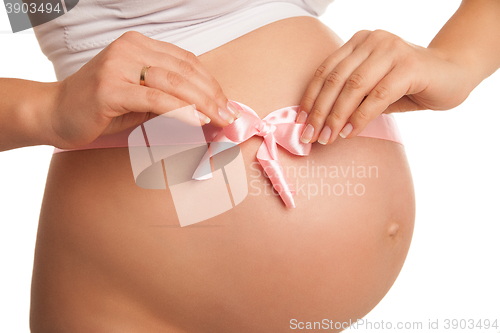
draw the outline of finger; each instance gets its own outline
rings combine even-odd
[[[150,106],[159,100],[161,106],[166,98],[163,94],[172,96],[179,100],[185,101],[182,105],[177,104],[178,107],[194,104],[197,109],[209,118],[217,126],[226,126],[234,121],[234,117],[226,110],[222,109],[211,99],[197,87],[186,80],[176,72],[168,71],[162,68],[156,67],[150,67],[145,78],[145,85],[149,90],[142,89],[144,92],[140,95],[138,100],[145,103],[145,107],[137,110],[130,108],[122,108],[122,112],[149,110]],[[113,101],[109,104],[120,105],[121,98],[124,94],[108,93],[107,99]],[[128,91],[130,87],[143,87],[137,84],[123,83]],[[110,88],[106,91],[123,91],[124,88],[114,89]],[[160,114],[166,112],[156,108],[153,112]],[[112,100],[115,95],[118,97]],[[172,108],[167,109],[172,111]],[[157,93],[162,92],[162,94]]]
[[[200,86],[205,92],[209,96],[214,100],[222,111],[227,122],[230,123],[236,118],[240,117],[241,113],[229,103],[219,84],[194,54],[172,44],[152,39],[134,31],[123,34],[120,38],[124,38],[128,42],[135,45],[139,54],[144,54],[143,49],[153,50],[157,54],[154,54],[150,50],[144,58],[143,64],[150,63],[159,67],[166,67],[165,64],[169,62],[168,68],[178,72],[187,78],[191,78],[195,81],[194,84]],[[142,64],[137,64],[133,67],[142,66]],[[230,118],[225,115],[229,113],[232,117]],[[155,57],[154,61],[148,57]],[[222,125],[216,122],[216,125]]]
[[[220,107],[225,108],[227,107],[228,99],[224,94],[220,86],[217,82],[212,81],[202,74],[197,68],[187,61],[179,59],[169,54],[157,52],[149,52],[146,58],[146,62],[155,67],[160,67],[168,71],[177,72],[185,79],[200,89]]]
[[[112,111],[108,116],[113,118],[125,114],[132,112],[148,113],[148,112],[160,115],[173,110],[189,106],[190,104],[172,95],[168,94],[161,90],[145,86],[128,84],[120,84],[116,90],[120,90],[121,94],[114,94],[114,97],[108,98],[107,104]]]
[[[234,121],[233,115],[226,110],[221,108],[208,96],[199,88],[188,81],[176,72],[170,71],[157,67],[152,67],[148,70],[148,74],[145,82],[146,86],[160,90],[168,94],[170,94],[190,104],[194,104],[198,110],[211,119],[216,126],[226,126]]]
[[[334,141],[346,124],[348,119],[363,102],[365,98],[372,90],[393,68],[393,62],[392,57],[387,56],[385,52],[374,52],[361,64],[350,75],[337,98],[332,109],[325,122],[326,131],[331,133],[331,137],[326,142],[330,143]],[[359,117],[363,116],[364,109],[361,108]],[[326,137],[322,137],[320,141],[324,144]],[[343,131],[341,137],[346,133]],[[350,128],[349,126],[346,131]]]
[[[369,31],[360,31],[353,36],[352,38],[333,53],[320,65],[316,71],[303,96],[299,105],[299,112],[297,116],[296,122],[300,124],[306,123],[307,117],[311,111],[316,100],[328,76],[331,72],[340,62],[351,54],[357,46],[364,41],[369,33]]]
[[[311,112],[316,101],[327,80],[336,80],[336,73],[332,74],[332,71],[340,62],[351,54],[354,48],[346,43],[331,55],[320,65],[316,71],[303,96],[299,105],[299,111],[296,122],[300,124],[305,124],[308,116]]]
[[[152,114],[175,118],[188,124],[195,126],[203,125],[210,122],[210,118],[207,117],[202,113],[196,109],[194,105],[190,105],[184,101],[166,93],[160,90],[144,86],[125,84],[119,89],[125,93],[109,103],[109,107],[117,113],[109,115],[115,123],[117,118],[121,118],[129,120],[129,118],[133,120],[141,118],[139,113],[146,114],[150,114],[146,117],[152,118]]]
[[[228,106],[228,101],[219,84],[211,81],[199,72],[192,64],[187,61],[181,60],[170,54],[153,51],[146,49],[146,53],[144,47],[140,47],[128,41],[123,41],[117,44],[115,40],[116,52],[123,52],[132,53],[140,56],[138,61],[137,56],[126,58],[126,63],[121,62],[119,70],[123,72],[122,67],[127,69],[124,75],[123,79],[134,84],[138,84],[140,72],[144,66],[143,64],[148,64],[153,68],[162,68],[168,71],[177,73],[184,78],[200,89],[210,98],[223,110],[228,111],[233,111]],[[151,67],[147,72],[146,79],[151,75]],[[116,62],[110,70],[117,71]],[[238,112],[232,112],[233,119],[238,116]]]
[[[393,70],[387,75],[373,88],[364,101],[353,113],[349,119],[349,122],[352,126],[352,131],[345,136],[347,139],[353,137],[360,133],[368,124],[385,110],[392,104],[397,101],[408,92],[410,85],[409,79],[405,71],[399,70]]]
[[[211,82],[216,85],[219,85],[215,79],[196,56],[191,52],[188,51],[173,44],[156,40],[134,31],[129,31],[120,37],[138,46],[142,49],[146,48],[147,49],[166,54],[173,56],[192,65],[196,70],[207,78]],[[148,63],[143,65],[149,65]]]
[[[344,59],[329,73],[309,115],[306,122],[307,124],[301,137],[301,141],[305,143],[316,141],[322,129],[334,106],[338,97],[351,74],[359,65],[363,63],[370,54],[370,49],[363,47],[358,47],[348,57]],[[338,116],[341,114],[337,114],[333,116]]]

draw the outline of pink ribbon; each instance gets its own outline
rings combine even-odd
[[[225,142],[237,145],[256,135],[261,136],[264,140],[257,153],[257,159],[269,178],[274,188],[288,208],[295,208],[293,197],[295,193],[292,185],[284,174],[284,170],[278,155],[278,144],[293,154],[303,156],[309,155],[311,148],[311,144],[305,144],[300,141],[300,136],[305,124],[297,124],[295,121],[299,106],[286,107],[272,112],[262,119],[250,107],[238,102],[232,101],[238,108],[243,115],[231,124],[223,128],[207,125],[204,131],[208,142]],[[211,172],[202,172],[210,169],[210,158],[218,153],[230,148],[230,145],[223,145],[211,144],[210,149],[204,155],[192,178],[199,180],[212,178]]]

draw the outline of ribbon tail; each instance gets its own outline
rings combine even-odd
[[[212,172],[210,160],[215,155],[231,148],[239,144],[229,139],[223,131],[220,131],[214,138],[211,142],[209,148],[205,153],[201,160],[192,177],[192,179],[199,180],[206,180],[212,178]]]
[[[223,150],[214,149],[212,148],[217,148],[215,144],[210,144],[210,146],[205,153],[200,162],[198,166],[193,174],[192,179],[197,180],[206,180],[212,178],[212,171],[210,162],[210,158],[219,152]],[[211,143],[214,143],[222,140],[227,139],[222,130],[212,139]]]
[[[210,149],[207,149],[207,150],[201,160],[192,177],[192,179],[197,180],[206,180],[212,178],[212,174],[211,170],[210,159],[212,156]]]
[[[273,187],[280,196],[287,208],[295,208],[295,204],[293,198],[295,192],[292,185],[288,180],[284,173],[284,169],[281,162],[277,159],[272,158],[265,142],[261,144],[261,145],[257,154],[257,158],[270,180],[273,185]]]

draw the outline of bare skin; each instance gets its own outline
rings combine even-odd
[[[339,140],[328,146],[315,144],[309,157],[303,158],[293,156],[280,149],[280,156],[284,166],[305,166],[313,162],[318,166],[376,166],[379,175],[366,178],[322,178],[329,185],[348,181],[364,184],[364,195],[316,195],[310,199],[302,192],[295,197],[297,209],[286,209],[279,198],[265,193],[269,183],[251,167],[262,138],[252,138],[241,145],[249,181],[256,180],[250,190],[261,189],[260,195],[250,195],[234,209],[211,219],[189,227],[179,227],[169,190],[143,190],[134,184],[127,148],[87,150],[55,154],[51,164],[39,223],[32,285],[31,328],[33,332],[284,332],[290,331],[290,320],[313,321],[327,318],[338,321],[361,318],[379,302],[394,282],[403,264],[410,244],[414,221],[415,207],[411,176],[402,145],[389,141],[366,138]],[[229,98],[249,105],[262,117],[283,106],[298,105],[315,68],[342,44],[339,38],[314,18],[301,17],[282,20],[259,29],[199,57],[202,63],[215,78]],[[297,177],[299,184],[320,184],[321,178]]]

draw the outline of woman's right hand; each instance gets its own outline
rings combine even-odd
[[[53,146],[64,149],[76,148],[91,142],[101,135],[116,133],[141,123],[158,115],[193,104],[200,113],[200,123],[205,123],[205,115],[217,126],[227,126],[240,114],[228,102],[218,83],[203,66],[194,54],[172,44],[155,40],[136,32],[127,32],[110,44],[75,73],[58,83],[58,89],[56,106],[50,115],[50,126],[53,130]],[[140,85],[140,76],[143,66],[151,66],[147,72],[145,86]]]

